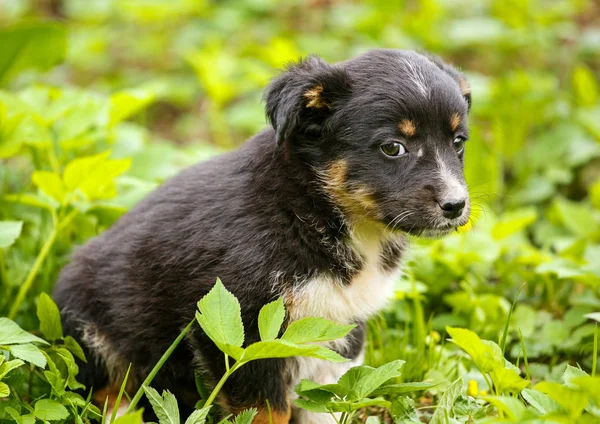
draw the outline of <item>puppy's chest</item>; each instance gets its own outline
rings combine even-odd
[[[287,308],[292,321],[309,316],[317,316],[340,323],[352,323],[364,321],[384,307],[393,294],[395,281],[400,277],[400,256],[402,252],[403,240],[398,238],[389,240],[368,239],[359,244],[355,248],[361,259],[348,280],[344,281],[332,274],[321,274],[304,281],[286,295]]]

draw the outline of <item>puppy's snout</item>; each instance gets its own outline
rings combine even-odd
[[[452,219],[459,217],[462,213],[466,204],[466,198],[447,198],[437,202],[439,206],[442,210],[445,218]]]

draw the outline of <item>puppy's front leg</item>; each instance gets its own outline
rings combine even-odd
[[[223,387],[221,394],[220,402],[227,412],[235,415],[248,408],[255,408],[259,411],[253,422],[255,424],[289,424],[291,416],[291,411],[285,372],[285,359],[265,359],[248,363],[233,374]],[[270,415],[267,404],[267,400],[271,408]]]

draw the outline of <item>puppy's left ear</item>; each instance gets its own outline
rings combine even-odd
[[[469,110],[471,106],[471,89],[469,84],[463,74],[459,72],[456,68],[443,62],[438,56],[427,54],[426,56],[437,66],[442,70],[452,77],[456,82],[461,92],[467,103]]]
[[[350,94],[350,79],[344,69],[332,66],[316,56],[310,56],[295,64],[288,66],[287,71],[272,81],[267,88],[264,96],[267,116],[275,130],[276,140],[278,145],[299,135],[309,133],[315,135],[322,131],[327,120]]]

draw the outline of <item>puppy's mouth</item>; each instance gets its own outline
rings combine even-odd
[[[431,214],[426,211],[421,211],[410,214],[404,213],[407,219],[401,219],[395,218],[390,220],[386,223],[387,227],[393,231],[399,231],[419,237],[428,238],[439,238],[449,234],[468,223],[470,212],[468,205],[460,216],[452,219],[446,218],[435,213]]]

